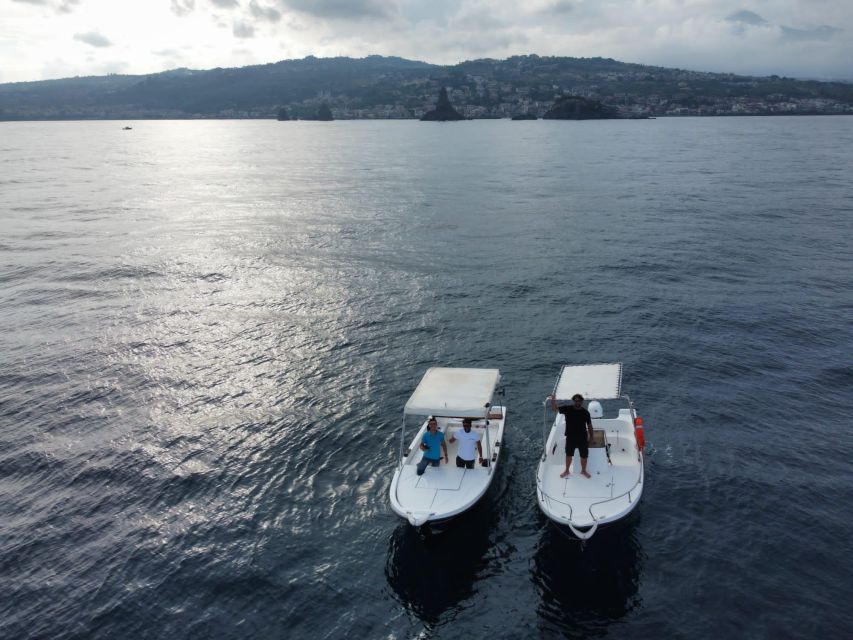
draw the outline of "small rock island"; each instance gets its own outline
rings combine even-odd
[[[316,120],[323,121],[334,121],[333,115],[330,108],[327,103],[323,102],[319,107],[317,115]]]
[[[597,101],[578,96],[567,96],[557,100],[551,109],[544,114],[543,119],[589,120],[596,119],[619,119],[620,117],[616,109]]]
[[[436,108],[424,114],[420,119],[422,121],[454,121],[466,119],[454,109],[449,100],[446,88],[442,87],[440,91]]]
[[[334,117],[330,108],[326,102],[323,102],[315,113],[307,116],[301,117],[301,120],[312,121],[333,121]]]
[[[277,119],[279,121],[289,121],[290,119],[289,115],[286,108],[282,107],[278,110]]]

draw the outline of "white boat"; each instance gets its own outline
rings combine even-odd
[[[587,470],[591,477],[584,477],[580,472],[580,458],[576,450],[568,477],[561,477],[566,462],[565,445],[565,418],[558,412],[549,431],[550,397],[546,402],[543,430],[545,446],[537,472],[537,498],[539,506],[546,516],[556,523],[567,526],[579,539],[589,539],[600,526],[624,518],[635,508],[642,494],[644,479],[644,437],[641,420],[637,415],[631,399],[621,393],[622,364],[618,363],[563,366],[552,394],[558,404],[570,403],[573,395],[580,394],[590,403],[588,407],[592,420],[594,438],[589,447]],[[608,418],[603,417],[602,401],[615,406],[616,415]]]
[[[415,526],[444,521],[469,509],[485,494],[498,468],[507,408],[491,405],[501,376],[498,369],[452,368],[433,367],[427,371],[405,406],[401,429],[399,461],[390,486],[390,499],[392,510]],[[483,453],[483,464],[478,463],[471,469],[457,467],[455,462],[459,441],[450,443],[451,436],[462,429],[462,418],[472,418],[472,430],[480,434]],[[442,460],[438,467],[427,466],[423,475],[417,476],[417,465],[424,456],[420,446],[430,416],[437,418],[439,430],[444,433],[448,452],[448,461]],[[417,432],[406,447],[406,429],[407,417],[425,417],[418,424]]]

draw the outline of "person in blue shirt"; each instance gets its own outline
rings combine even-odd
[[[448,453],[444,433],[438,431],[438,425],[437,421],[433,416],[428,419],[427,431],[422,438],[421,449],[424,453],[422,459],[417,466],[417,475],[423,475],[427,466],[430,465],[435,467],[439,466],[442,458],[441,453],[443,449],[445,464],[448,460]]]

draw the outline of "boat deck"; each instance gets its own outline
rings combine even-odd
[[[399,477],[397,491],[397,500],[409,511],[416,513],[424,512],[432,514],[441,514],[446,517],[462,511],[470,505],[472,496],[478,496],[488,485],[489,478],[488,469],[482,467],[473,469],[458,469],[452,459],[450,464],[443,464],[439,467],[428,467],[422,476],[416,476],[416,467],[408,465],[404,466]]]
[[[637,488],[642,479],[642,462],[638,460],[633,428],[630,418],[621,416],[615,419],[592,419],[597,445],[590,447],[587,468],[591,476],[587,478],[582,475],[579,455],[575,452],[568,478],[559,477],[565,467],[565,445],[564,424],[561,418],[552,428],[544,461],[540,466],[537,479],[540,502],[554,520],[569,522],[576,526],[590,526],[596,521],[607,521],[619,517],[632,508],[632,503],[639,495]],[[610,459],[608,462],[606,444],[610,444]]]
[[[475,421],[473,430],[480,433],[484,459],[489,460],[490,467],[484,467],[477,463],[474,469],[458,468],[455,463],[459,442],[449,443],[451,435],[462,428],[459,420],[439,418],[439,429],[444,432],[448,451],[448,462],[442,461],[439,467],[427,466],[423,475],[418,476],[416,467],[424,455],[418,447],[425,429],[424,424],[410,444],[411,452],[398,472],[395,495],[399,507],[406,512],[436,519],[451,517],[468,508],[484,494],[489,485],[497,464],[492,458],[500,452],[500,447],[495,445],[502,439],[504,420],[491,419],[487,428],[482,421]],[[489,441],[487,442],[484,431],[489,428]]]

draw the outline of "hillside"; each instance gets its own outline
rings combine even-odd
[[[572,95],[598,100],[617,109],[624,115],[715,115],[781,113],[853,113],[853,84],[806,81],[777,77],[754,77],[653,67],[600,58],[590,59],[528,55],[499,60],[481,59],[444,67],[395,57],[370,56],[362,59],[313,57],[238,68],[202,70],[179,69],[145,76],[117,75],[19,83],[0,84],[0,119],[145,118],[275,118],[281,106],[294,118],[309,117],[324,101],[332,108],[335,118],[396,118],[419,117],[434,107],[440,87],[447,86],[452,103],[467,117],[506,117],[519,113],[542,116],[560,97]]]

